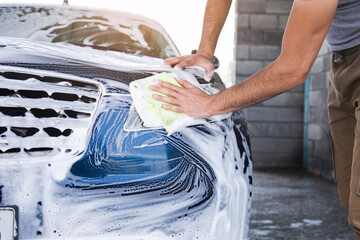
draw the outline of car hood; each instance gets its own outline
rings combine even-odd
[[[169,68],[165,66],[161,66],[164,60],[162,59],[143,56],[137,56],[119,52],[93,49],[89,47],[81,47],[66,43],[51,43],[34,41],[26,39],[7,37],[0,37],[0,49],[1,47],[0,63],[8,65],[14,65],[14,63],[34,63],[32,64],[48,62],[50,64],[82,64],[95,66],[110,69],[128,71],[136,71],[140,70],[147,71],[169,71]]]

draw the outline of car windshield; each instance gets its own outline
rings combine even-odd
[[[166,58],[178,55],[176,48],[164,30],[155,21],[129,13],[118,12],[105,10],[86,9],[74,8],[66,6],[60,7],[51,7],[7,6],[0,6],[0,21],[2,25],[0,36],[27,38],[36,41],[43,41],[55,43],[61,42],[86,47],[90,47],[96,49],[116,51],[142,56],[147,56],[166,59]]]

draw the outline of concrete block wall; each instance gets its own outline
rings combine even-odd
[[[331,179],[333,178],[333,168],[331,150],[331,144],[329,136],[328,126],[327,103],[327,98],[330,75],[330,52],[325,41],[311,70],[309,101],[309,112],[308,119],[309,123],[308,128],[308,170],[316,174],[321,175],[326,178]]]
[[[288,92],[245,110],[247,116],[253,155],[253,163],[255,167],[281,167],[302,166],[303,148],[303,132],[304,86],[300,86]],[[237,0],[236,67],[236,82],[240,82],[265,67],[278,57],[280,53],[283,33],[293,1],[289,0]],[[327,97],[330,74],[330,52],[325,41],[311,70],[310,82],[308,122],[308,170],[329,179],[333,178],[333,169],[331,151],[331,144],[328,131]]]
[[[248,120],[248,126],[251,138],[252,151],[253,155],[253,163],[255,167],[277,167],[302,166],[303,136],[303,115],[304,87],[300,86],[288,92],[245,110]],[[284,30],[293,1],[291,0],[237,0],[237,28],[236,51],[236,81],[240,82],[268,65],[279,56],[281,49],[281,43]]]

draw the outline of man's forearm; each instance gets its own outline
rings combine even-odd
[[[261,71],[255,74],[244,81],[211,97],[209,105],[209,111],[212,115],[226,113],[245,108],[264,101],[304,83],[307,77],[308,70],[301,71],[297,69],[286,69],[286,65],[282,66],[281,60],[273,63]]]
[[[204,18],[202,34],[201,41],[199,46],[198,53],[205,55],[210,58],[212,58],[214,54],[217,42],[219,36],[228,14],[231,4],[232,0],[208,0],[206,6]]]

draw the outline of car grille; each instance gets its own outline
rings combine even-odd
[[[101,95],[101,88],[97,83],[89,80],[73,76],[46,71],[32,70],[20,68],[0,66],[0,161],[2,158],[19,160],[23,157],[27,159],[31,157],[37,158],[53,156],[62,153],[80,154],[85,149],[88,131],[91,126],[97,105],[99,99]]]

